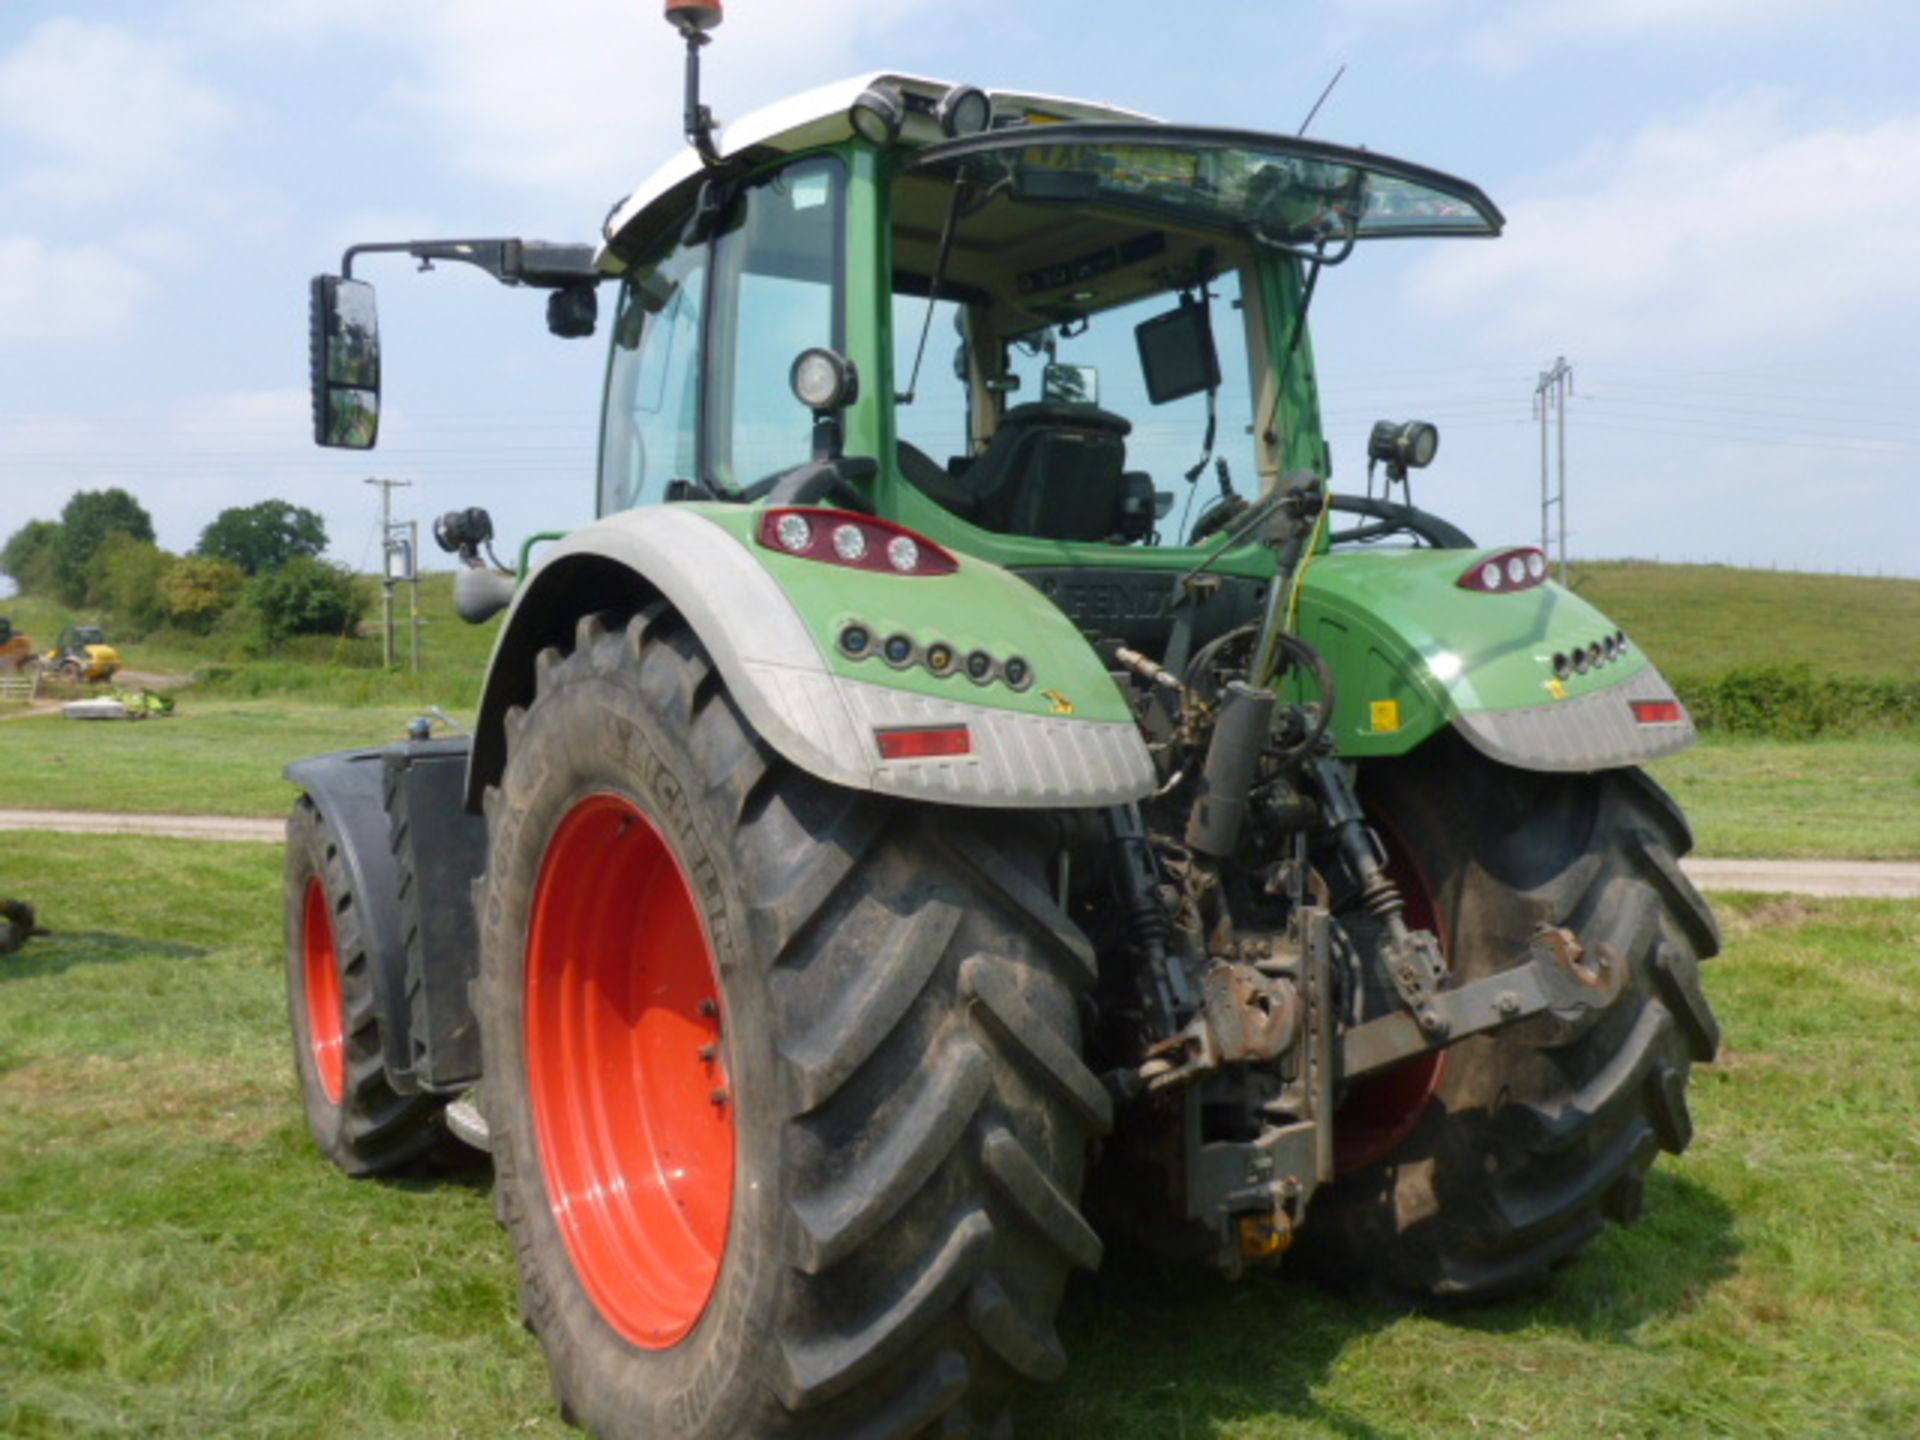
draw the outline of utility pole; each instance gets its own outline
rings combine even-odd
[[[404,552],[408,558],[408,570],[413,574],[415,587],[415,666],[417,670],[418,636],[418,587],[416,561],[410,542],[398,536],[408,530],[411,522],[394,523],[391,514],[391,493],[394,488],[410,488],[411,481],[369,478],[364,483],[380,487],[382,508],[382,612],[383,668],[391,670],[394,662],[394,590],[396,578],[392,570],[395,554]]]
[[[1558,579],[1564,585],[1567,580],[1566,460],[1566,401],[1573,389],[1573,370],[1563,356],[1557,357],[1553,368],[1540,373],[1533,395],[1535,412],[1540,422],[1541,498],[1541,549],[1550,555],[1554,552],[1551,542],[1553,511],[1558,510]],[[1550,486],[1548,433],[1550,412],[1557,422],[1557,484]]]

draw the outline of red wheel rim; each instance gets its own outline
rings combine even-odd
[[[524,984],[526,1063],[534,1126],[550,1207],[577,1276],[605,1321],[628,1342],[645,1349],[668,1349],[694,1328],[712,1293],[725,1250],[733,1187],[733,1099],[719,1048],[722,1018],[714,957],[694,897],[672,849],[646,816],[625,798],[599,793],[577,803],[561,820],[543,856],[529,921]]]
[[[1381,1162],[1412,1133],[1436,1091],[1445,1068],[1446,1051],[1439,1051],[1359,1081],[1350,1087],[1335,1116],[1335,1171],[1343,1175]],[[1388,873],[1404,899],[1404,918],[1410,927],[1432,930],[1445,948],[1448,940],[1443,915],[1431,886],[1389,818],[1375,816],[1375,827],[1386,852]]]
[[[339,972],[325,887],[317,875],[307,881],[303,903],[302,943],[307,1039],[318,1081],[329,1103],[339,1105],[345,1088],[344,1029]]]

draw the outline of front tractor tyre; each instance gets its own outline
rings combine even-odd
[[[1585,945],[1588,960],[1627,968],[1621,997],[1604,1012],[1569,1021],[1546,1015],[1477,1038],[1358,1086],[1340,1113],[1339,1180],[1316,1197],[1301,1237],[1302,1260],[1325,1279],[1396,1294],[1467,1300],[1498,1297],[1571,1258],[1611,1220],[1629,1223],[1641,1212],[1646,1174],[1660,1151],[1682,1152],[1693,1134],[1685,1095],[1691,1064],[1714,1058],[1720,1030],[1699,984],[1699,964],[1719,949],[1712,914],[1678,866],[1692,838],[1680,811],[1655,782],[1634,768],[1578,775],[1524,772],[1495,764],[1449,734],[1405,759],[1375,763],[1362,774],[1361,792],[1406,897],[1410,920],[1436,928],[1456,978],[1473,981],[1512,965],[1539,926],[1567,926]]]
[[[339,835],[311,797],[302,796],[287,821],[284,897],[287,990],[295,1068],[311,1133],[320,1151],[348,1176],[368,1176],[402,1170],[436,1148],[442,1135],[443,1097],[395,1092],[385,1068],[376,975],[363,910],[373,900],[356,892]]]
[[[490,838],[479,993],[498,1212],[517,1253],[523,1316],[544,1345],[562,1413],[604,1440],[1000,1435],[1015,1384],[1058,1374],[1065,1360],[1052,1323],[1069,1268],[1097,1264],[1101,1244],[1076,1209],[1087,1145],[1112,1122],[1108,1097],[1080,1059],[1077,997],[1094,979],[1092,952],[1039,881],[1047,823],[915,806],[830,786],[791,768],[754,735],[698,639],[677,613],[658,604],[636,616],[588,617],[569,652],[541,654],[534,702],[507,715],[508,764],[487,801]]]

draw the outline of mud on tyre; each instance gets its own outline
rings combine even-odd
[[[1069,1268],[1097,1264],[1101,1244],[1076,1209],[1087,1145],[1112,1122],[1106,1094],[1080,1060],[1076,995],[1093,981],[1093,953],[1036,881],[1032,815],[1002,829],[990,816],[906,806],[822,784],[784,764],[748,727],[691,629],[658,604],[628,621],[612,615],[582,621],[572,653],[543,652],[534,704],[508,715],[508,767],[487,802],[491,859],[483,895],[480,999],[498,1211],[518,1254],[523,1315],[545,1345],[562,1411],[601,1437],[994,1435],[1016,1380],[1051,1378],[1065,1363],[1052,1321]],[[611,1137],[611,1118],[638,1112],[652,1125],[644,1144]],[[670,1210],[686,1220],[670,1247],[651,1240]],[[691,1094],[699,1120],[651,1121]],[[583,865],[603,883],[573,883]]]

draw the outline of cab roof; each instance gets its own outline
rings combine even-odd
[[[946,138],[931,119],[932,108],[959,84],[892,72],[872,72],[815,88],[752,112],[723,128],[715,139],[722,161],[735,160],[751,164],[781,155],[838,143],[852,137],[849,109],[860,93],[879,84],[891,87],[909,100],[900,143],[910,146],[932,145]],[[687,146],[661,166],[607,216],[597,259],[602,271],[621,274],[629,263],[620,252],[652,229],[650,211],[661,202],[691,186],[706,169],[697,152]],[[1098,102],[1012,91],[989,91],[997,124],[1014,117],[1032,123],[1099,120],[1161,123],[1157,117]]]

